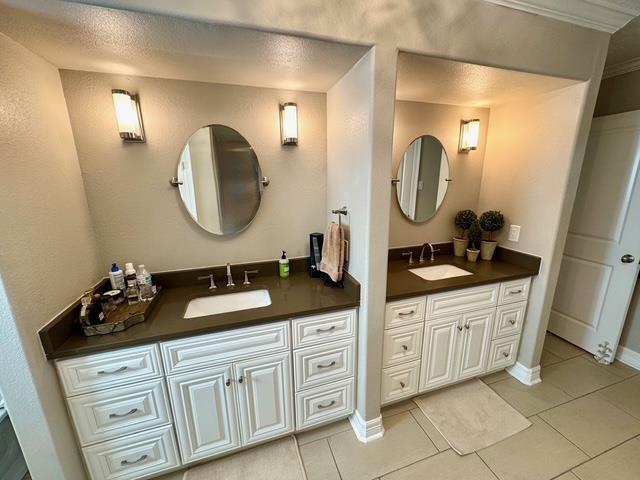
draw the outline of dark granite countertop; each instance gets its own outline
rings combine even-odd
[[[240,280],[232,290],[219,285],[216,291],[210,292],[206,282],[197,285],[177,286],[165,286],[155,307],[145,322],[135,325],[124,331],[110,334],[87,337],[76,331],[62,338],[58,345],[49,346],[43,341],[48,359],[52,359],[99,352],[124,347],[209,333],[224,330],[329,311],[359,306],[359,286],[353,281],[348,283],[345,278],[345,289],[326,287],[322,279],[312,278],[305,272],[292,272],[289,278],[282,279],[275,275],[257,276],[250,286],[242,286]],[[189,300],[200,297],[255,289],[265,288],[270,292],[271,306],[189,319],[183,318]]]
[[[456,257],[450,254],[437,256],[433,263],[428,261],[422,264],[416,263],[409,265],[406,259],[402,260],[390,260],[388,265],[387,286],[386,300],[394,300],[411,297],[500,282],[537,275],[539,268],[539,257],[526,256],[523,260],[521,256],[526,254],[516,253],[521,258],[512,258],[512,252],[499,251],[493,261],[485,261],[469,262],[463,257]],[[474,274],[433,281],[425,280],[409,271],[409,269],[444,264],[451,264]]]

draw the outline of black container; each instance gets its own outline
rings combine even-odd
[[[310,234],[310,268],[309,272],[312,277],[323,277],[326,275],[319,270],[321,259],[322,261],[322,251],[324,236],[324,234],[315,232]]]

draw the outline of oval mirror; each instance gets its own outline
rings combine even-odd
[[[209,125],[199,129],[188,140],[181,153],[177,176],[181,198],[191,217],[204,229],[216,235],[227,235],[237,233],[244,229],[252,222],[259,208],[263,189],[261,171],[257,157],[251,146],[241,134],[232,128],[222,125]]]
[[[435,136],[425,135],[414,140],[406,149],[401,160],[395,183],[398,203],[405,217],[411,221],[418,223],[425,222],[434,216],[444,200],[449,185],[449,165],[446,152],[442,144]]]

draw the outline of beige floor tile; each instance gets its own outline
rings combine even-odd
[[[174,472],[158,477],[156,477],[156,480],[183,480],[185,472],[185,470],[182,470]],[[31,476],[26,476],[21,480],[31,480]]]
[[[565,360],[571,358],[579,356],[585,353],[585,351],[578,347],[550,333],[547,333],[543,348],[549,352]]]
[[[382,412],[381,413],[383,418],[398,414],[398,413],[402,413],[406,411],[410,411],[418,406],[410,399],[408,400],[402,401],[382,408]]]
[[[602,388],[621,381],[622,378],[609,371],[598,366],[581,357],[577,357],[566,361],[543,368],[541,374],[543,382],[548,382],[563,390],[570,395],[574,397],[582,396]]]
[[[416,408],[411,411],[412,415],[434,444],[439,451],[444,451],[450,449],[451,447],[445,439],[431,422],[424,414],[420,408]]]
[[[604,479],[627,480],[638,480],[640,477],[640,439],[633,439],[617,447],[574,469],[574,473],[582,480],[600,480]]]
[[[527,386],[512,378],[489,385],[493,390],[523,415],[528,417],[566,402],[572,400],[572,397],[550,383],[544,382],[531,386]]]
[[[493,472],[502,480],[549,480],[567,471],[589,458],[575,446],[535,415],[529,419],[534,424],[527,429],[490,447],[477,452]]]
[[[485,384],[489,384],[493,383],[510,378],[512,378],[510,374],[505,370],[501,370],[501,371],[496,372],[480,378]]]
[[[633,377],[615,385],[613,385],[596,393],[611,403],[640,420],[640,377]]]
[[[340,480],[340,476],[333,458],[327,439],[322,439],[304,445],[299,448],[305,470],[307,476],[307,480]]]
[[[345,419],[340,421],[331,423],[327,425],[319,427],[315,429],[295,434],[299,445],[304,445],[330,436],[338,433],[352,430],[350,423],[348,419]]]
[[[564,359],[544,349],[541,358],[541,363],[540,363],[542,367],[561,362]]]
[[[640,434],[640,422],[608,402],[598,395],[592,394],[575,400],[542,413],[539,415],[555,429],[585,452],[592,457],[601,453],[633,437]]]
[[[615,359],[611,364],[605,365],[598,362],[594,359],[593,355],[587,353],[581,356],[584,358],[606,370],[608,370],[617,375],[623,378],[629,378],[640,374],[640,371],[637,370]]]
[[[369,480],[398,469],[437,453],[437,449],[417,423],[409,411],[389,417],[384,420],[385,433],[383,437],[369,443],[363,443],[357,440],[351,432],[345,432],[334,435],[329,438],[329,443],[341,476],[342,480]]]
[[[568,472],[556,478],[555,480],[580,480],[576,475],[571,472]]]
[[[476,454],[472,454],[464,456],[459,456],[452,449],[408,466],[384,476],[380,480],[415,480],[419,479],[450,480],[463,480],[467,479],[480,480],[496,480],[495,476]]]

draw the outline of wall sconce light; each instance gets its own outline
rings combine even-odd
[[[298,145],[298,120],[297,103],[288,102],[280,105],[281,140],[283,145]]]
[[[467,153],[472,150],[478,149],[480,128],[480,119],[473,119],[471,120],[461,120],[461,126],[459,144],[459,153]]]
[[[113,89],[112,94],[120,137],[126,142],[145,142],[145,138],[139,101],[137,95],[134,95],[125,90]]]

